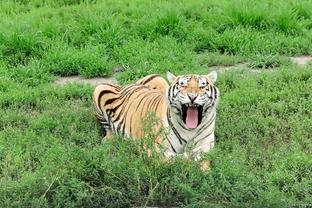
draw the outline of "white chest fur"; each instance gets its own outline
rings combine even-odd
[[[181,119],[179,115],[171,113],[167,114],[167,118],[163,120],[164,127],[167,129],[167,135],[165,143],[165,155],[169,157],[181,153],[185,155],[190,155],[195,158],[195,160],[199,159],[202,152],[207,152],[214,147],[214,143],[215,139],[214,134],[216,114],[216,109],[211,107],[206,113],[202,120],[201,124],[197,128],[193,129],[188,129],[184,123]]]

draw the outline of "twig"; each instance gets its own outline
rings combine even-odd
[[[159,183],[157,181],[157,183],[153,189],[152,188],[145,203],[143,207],[145,208],[147,205],[150,199],[153,194],[154,190],[158,187]]]
[[[48,192],[51,188],[54,183],[58,178],[57,176],[55,179],[54,177],[54,179],[50,184],[46,191],[45,192],[41,197],[42,198],[44,198]]]

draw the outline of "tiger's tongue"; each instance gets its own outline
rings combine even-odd
[[[198,125],[198,109],[195,107],[188,107],[187,110],[186,120],[186,124],[187,128],[196,128]]]

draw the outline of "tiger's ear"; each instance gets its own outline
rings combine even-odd
[[[212,71],[208,74],[208,78],[214,83],[216,82],[217,78],[217,72],[216,71]]]
[[[176,78],[176,76],[171,73],[172,72],[167,71],[167,78],[170,83],[173,82]]]

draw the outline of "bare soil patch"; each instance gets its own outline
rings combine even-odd
[[[67,77],[59,77],[54,83],[54,85],[61,86],[68,84],[77,83],[85,84],[89,84],[93,86],[96,86],[102,83],[109,83],[116,84],[117,82],[115,78],[114,77],[94,78],[86,79],[88,78],[83,78],[79,76],[71,76]]]
[[[244,68],[248,67],[248,63],[240,63],[235,65],[229,66],[221,66],[223,65],[213,66],[211,68],[212,70],[216,70],[219,73],[223,73],[229,70],[238,69]]]
[[[93,86],[96,86],[102,83],[106,83],[117,84],[116,78],[112,77],[101,77],[86,79],[88,78],[83,78],[79,76],[69,76],[67,77],[59,77],[53,84],[58,86],[62,86],[67,84],[78,83],[85,84],[89,84]],[[219,73],[223,73],[229,70],[232,70],[245,68],[249,68],[248,63],[246,62],[244,63],[240,63],[235,65],[229,66],[220,65],[209,67],[213,70],[215,70],[219,72]],[[298,56],[294,57],[289,57],[291,61],[299,65],[305,65],[309,62],[312,61],[312,56]],[[259,73],[263,71],[259,70],[253,70],[254,72],[258,72]]]
[[[299,56],[295,57],[290,57],[290,59],[291,61],[300,65],[304,65],[311,61],[312,59],[312,57],[310,56]]]

